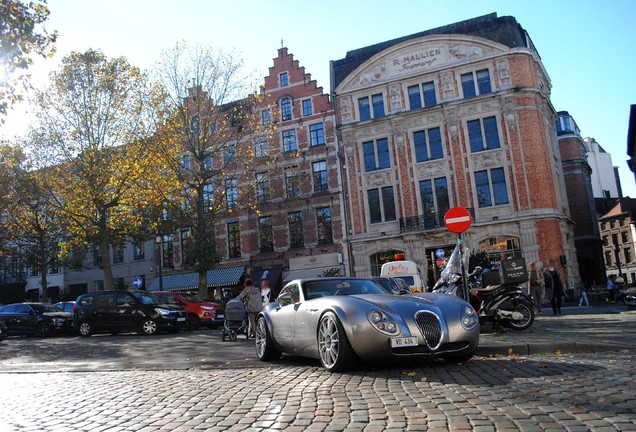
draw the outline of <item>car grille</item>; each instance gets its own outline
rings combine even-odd
[[[418,311],[415,315],[415,320],[417,325],[420,330],[428,348],[433,351],[439,347],[442,335],[441,324],[438,316],[432,312],[428,311]]]

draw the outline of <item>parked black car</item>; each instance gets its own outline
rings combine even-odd
[[[44,337],[51,333],[59,333],[70,332],[73,328],[73,314],[65,312],[53,305],[45,303],[17,303],[4,306],[0,311],[0,318],[6,325],[10,334],[18,334],[35,335],[40,337]]]
[[[137,331],[147,335],[154,334],[160,329],[172,331],[178,331],[187,326],[187,315],[184,309],[178,305],[163,304],[159,298],[153,294],[143,291],[102,291],[81,295],[77,298],[74,310],[74,317],[75,327],[81,336],[88,336],[100,332],[109,332],[113,334],[126,331]]]
[[[8,330],[6,326],[3,321],[0,321],[0,342],[1,342],[6,339],[7,339],[8,335]]]
[[[54,304],[54,306],[56,306],[66,312],[73,313],[74,308],[75,304],[75,301],[62,301],[64,302],[59,302]]]

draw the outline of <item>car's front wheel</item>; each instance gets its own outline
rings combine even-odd
[[[50,328],[48,324],[44,322],[39,322],[41,323],[38,323],[35,329],[35,336],[38,337],[46,337],[49,333]]]
[[[260,316],[257,321],[255,335],[255,342],[257,355],[261,361],[267,361],[276,360],[280,359],[282,353],[275,347],[267,326],[264,316]]]
[[[79,328],[79,332],[80,336],[84,337],[88,337],[92,335],[93,331],[93,328],[90,322],[86,321],[84,321],[80,323]]]
[[[355,355],[346,335],[344,329],[337,316],[332,312],[328,312],[324,314],[319,323],[317,338],[318,347],[320,359],[323,366],[327,371],[334,372],[345,371],[353,365]]]
[[[149,318],[143,320],[141,327],[141,330],[144,335],[151,335],[156,333],[157,331],[157,325],[155,321]]]

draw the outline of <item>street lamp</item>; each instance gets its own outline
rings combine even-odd
[[[162,266],[163,239],[163,235],[157,235],[155,241],[156,239],[157,249],[157,263],[158,267],[159,287],[159,291],[162,292],[163,290]]]

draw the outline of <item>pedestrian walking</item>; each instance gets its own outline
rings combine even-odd
[[[562,297],[564,293],[563,286],[560,274],[554,264],[554,260],[548,258],[546,270],[544,270],[545,284],[546,287],[550,286],[552,289],[551,300],[551,304],[553,311],[553,315],[561,315],[561,307]]]
[[[263,310],[262,300],[260,290],[254,286],[251,279],[246,279],[244,283],[245,287],[238,297],[246,303],[246,307],[249,323],[248,338],[252,338],[255,337],[256,320],[256,315]]]
[[[272,300],[271,295],[272,297],[272,293],[268,283],[267,279],[263,279],[261,283],[261,292],[262,304],[263,308],[269,304]]]
[[[607,287],[608,297],[607,295],[608,301],[613,301],[615,297],[615,288],[616,286],[614,281],[615,275],[610,275],[607,280]]]
[[[589,302],[587,297],[585,285],[581,284],[578,291],[579,297],[579,306],[583,306],[583,303],[585,303],[585,306],[589,306]]]
[[[542,299],[545,282],[545,277],[542,271],[538,269],[535,262],[529,262],[529,281],[530,295],[532,299],[536,309],[538,315],[542,315]]]

